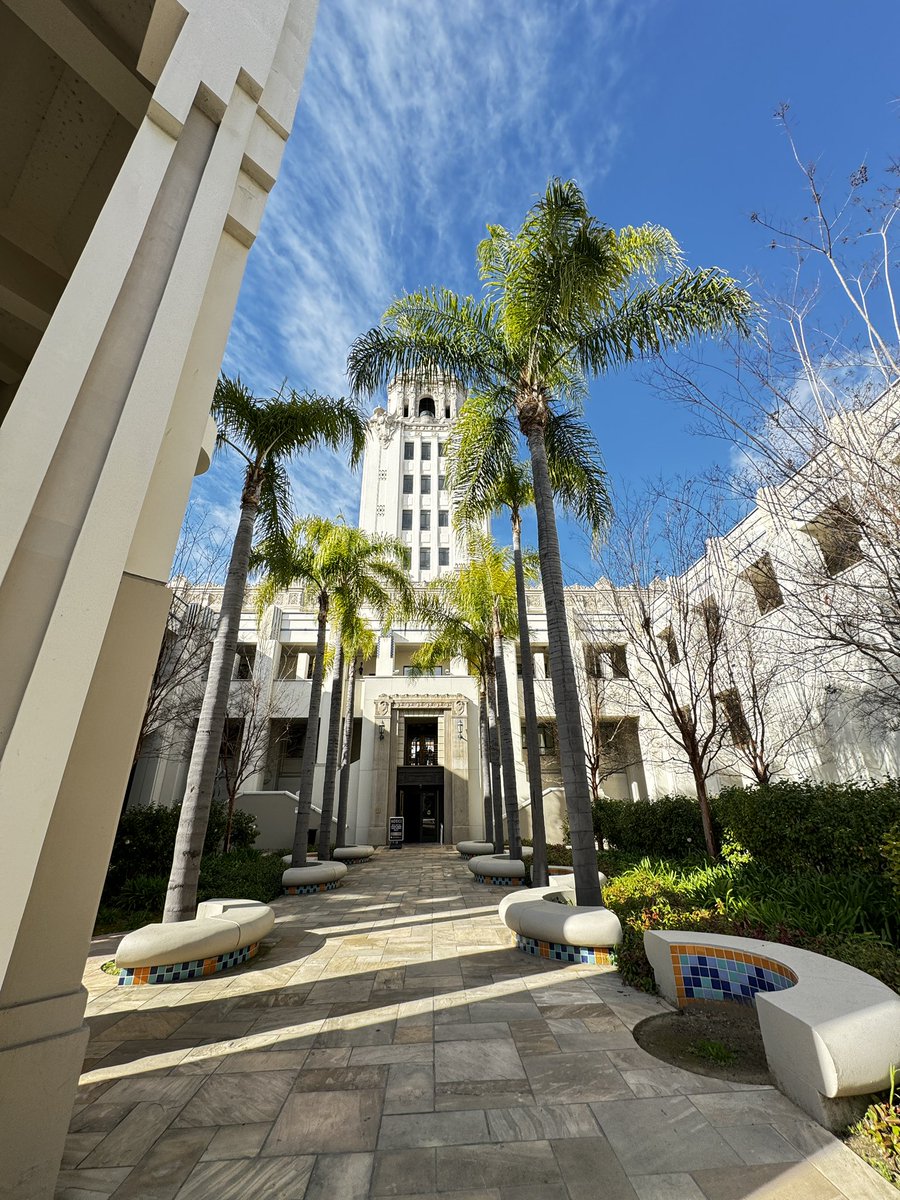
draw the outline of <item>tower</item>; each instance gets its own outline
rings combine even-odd
[[[464,549],[453,527],[451,497],[446,487],[446,447],[456,418],[465,399],[465,388],[457,381],[445,377],[425,383],[407,378],[395,380],[388,387],[387,408],[376,407],[369,424],[363,472],[359,526],[366,531],[398,537],[409,547],[411,576],[415,582],[425,582],[454,569],[464,558]]]

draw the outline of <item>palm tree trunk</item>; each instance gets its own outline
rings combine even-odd
[[[547,462],[543,419],[527,417],[520,421],[529,445],[537,522],[540,564],[548,630],[549,661],[557,721],[561,769],[570,829],[577,904],[599,907],[603,902],[599,881],[580,707],[566,613],[564,587],[552,491]]]
[[[491,791],[493,807],[493,840],[495,853],[502,853],[504,848],[503,816],[502,811],[502,793],[499,740],[497,724],[496,692],[494,687],[493,674],[486,676],[486,705],[488,732],[490,747]]]
[[[517,512],[512,520],[513,551],[517,599],[519,639],[522,667],[523,701],[526,731],[526,746],[532,822],[533,855],[531,871],[533,885],[544,886],[549,883],[538,728],[534,683],[534,669],[527,615],[527,605],[521,547],[521,520]]]
[[[507,823],[509,854],[511,859],[522,859],[522,849],[518,808],[518,803],[508,690],[504,658],[504,641],[499,625],[499,616],[495,612],[495,623],[493,644],[497,697],[497,719],[500,743],[500,754]]]
[[[233,544],[197,729],[193,745],[176,838],[163,918],[165,923],[191,920],[195,916],[200,865],[218,766],[236,650],[255,522],[259,503],[259,482],[249,477],[243,488],[239,521]]]
[[[336,848],[343,848],[346,843],[346,829],[353,731],[356,678],[361,661],[354,654],[349,661],[347,681],[347,692],[344,711],[344,723],[341,756],[337,815]]]
[[[494,826],[491,793],[491,762],[485,693],[483,689],[479,692],[479,726],[481,761],[481,768],[484,814],[484,840],[494,842]]]
[[[323,680],[328,612],[328,593],[322,592],[319,597],[317,640],[306,729],[298,790],[298,804],[291,866],[306,866],[311,805],[317,753],[319,716]]]
[[[344,673],[344,652],[342,642],[339,637],[335,652],[329,719],[329,728],[325,766],[321,817],[318,840],[318,857],[321,862],[330,859],[331,829],[334,810],[335,791],[340,743],[340,727]]]

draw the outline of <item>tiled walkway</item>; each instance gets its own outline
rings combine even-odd
[[[355,1200],[360,1197],[442,1197],[447,1200],[873,1200],[897,1195],[889,1186],[772,1088],[744,1088],[667,1067],[637,1048],[629,1030],[661,1003],[624,987],[611,969],[550,963],[519,953],[495,913],[501,890],[479,886],[451,849],[404,848],[352,869],[339,892],[279,900],[273,943],[253,964],[199,983],[124,989],[98,969],[115,943],[97,942],[86,973],[92,1036],[57,1196],[70,1200]]]

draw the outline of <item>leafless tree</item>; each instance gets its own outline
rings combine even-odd
[[[228,851],[231,844],[233,817],[236,801],[247,781],[265,768],[273,744],[271,736],[273,714],[279,710],[280,698],[278,687],[273,691],[267,677],[254,671],[249,679],[241,680],[232,685],[228,700],[225,730],[220,751],[219,777],[225,793],[227,816],[223,850]]]

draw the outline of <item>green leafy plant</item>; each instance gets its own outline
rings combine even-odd
[[[698,1057],[710,1062],[722,1065],[729,1065],[737,1059],[738,1054],[723,1043],[714,1039],[697,1039],[688,1046],[689,1051]]]
[[[681,858],[692,854],[703,855],[704,838],[698,801],[694,797],[677,794],[664,796],[652,802],[598,798],[593,803],[594,828],[598,838],[602,836],[610,846],[622,852]],[[714,828],[717,839],[722,835],[714,819]]]
[[[887,1102],[870,1105],[861,1120],[850,1128],[850,1133],[860,1138],[865,1148],[862,1156],[896,1187],[900,1188],[900,1104],[895,1103],[897,1079],[897,1068],[892,1064],[890,1072],[890,1089]]]
[[[900,821],[888,830],[882,843],[881,852],[886,865],[885,870],[897,897],[900,898]]]

